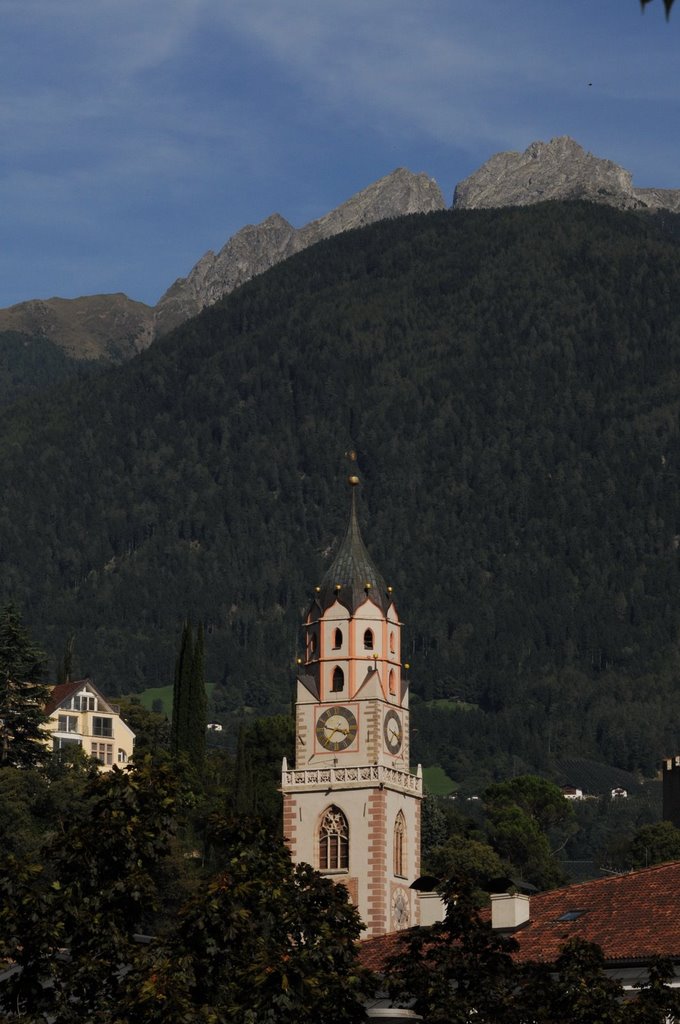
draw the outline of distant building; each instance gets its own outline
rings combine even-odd
[[[73,746],[79,746],[83,752],[99,761],[103,771],[108,771],[116,764],[126,764],[132,755],[134,746],[134,733],[120,716],[120,706],[110,703],[97,689],[90,678],[54,686],[45,709],[49,719],[45,725],[53,751],[58,751]]]
[[[563,786],[560,788],[565,799],[574,800],[584,800],[584,794],[582,789],[572,786]]]
[[[572,885],[530,896],[505,893],[491,896],[491,908],[483,913],[495,929],[512,935],[520,947],[512,956],[519,962],[536,961],[550,964],[555,961],[565,943],[573,937],[600,945],[604,955],[606,973],[622,983],[627,993],[634,994],[635,986],[647,979],[649,966],[656,956],[668,957],[675,964],[676,977],[674,987],[680,980],[680,917],[677,911],[680,901],[680,860],[626,873]],[[383,973],[388,959],[398,948],[398,935],[391,934],[366,940],[360,946],[360,956],[364,966]],[[385,1000],[380,1006],[390,1007],[389,1000]]]

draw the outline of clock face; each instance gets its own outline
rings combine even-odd
[[[398,928],[406,928],[409,922],[410,910],[408,893],[400,887],[394,890],[392,898],[392,916],[394,924]]]
[[[332,751],[344,750],[352,744],[357,734],[357,721],[351,710],[342,706],[332,706],[321,713],[316,723],[316,734],[318,742],[326,749]]]
[[[391,709],[385,715],[383,726],[384,739],[386,746],[390,753],[396,754],[401,750],[403,739],[403,730],[401,720],[397,712]]]

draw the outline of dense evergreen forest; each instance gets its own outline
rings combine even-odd
[[[13,331],[0,331],[0,409],[8,406],[21,399],[31,397],[38,398],[41,391],[51,385],[64,382],[74,377],[90,377],[104,366],[98,362],[72,359],[57,346],[44,338],[32,337]]]
[[[678,564],[680,537],[680,217],[639,215],[588,204],[550,204],[522,209],[445,212],[384,222],[322,242],[257,278],[123,367],[64,383],[1,413],[0,598],[13,598],[55,665],[71,632],[76,634],[76,667],[111,695],[170,683],[180,626],[187,616],[205,626],[206,680],[217,682],[216,711],[252,706],[261,711],[284,710],[289,700],[301,615],[346,525],[343,453],[350,445],[359,452],[364,539],[395,594],[405,622],[414,698],[414,755],[430,763],[437,761],[458,781],[484,766],[487,775],[549,770],[554,758],[586,757],[650,774],[661,755],[680,750],[680,574]]]

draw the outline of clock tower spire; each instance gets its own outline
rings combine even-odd
[[[418,904],[409,885],[420,875],[420,802],[422,795],[422,772],[412,773],[409,766],[409,736],[408,683],[401,658],[401,626],[392,591],[375,566],[361,538],[357,510],[358,476],[350,475],[351,501],[348,529],[335,557],[316,590],[304,623],[304,655],[299,661],[296,701],[296,739],[295,768],[283,765],[284,830],[294,862],[305,861],[346,886],[362,917],[369,937],[417,924]]]

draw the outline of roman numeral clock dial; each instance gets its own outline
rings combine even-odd
[[[401,750],[403,739],[403,729],[401,719],[395,710],[391,709],[385,713],[383,728],[383,732],[385,744],[388,750],[391,754],[396,755]]]
[[[351,745],[357,736],[357,721],[352,711],[348,708],[341,706],[334,706],[327,709],[319,715],[316,725],[316,737],[321,746],[330,751],[342,751]]]

